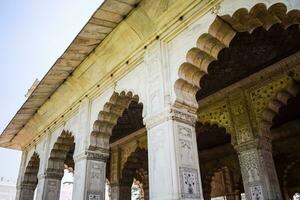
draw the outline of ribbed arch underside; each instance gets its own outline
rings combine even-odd
[[[198,122],[199,123],[196,123],[197,146],[199,151],[212,148],[215,147],[226,144],[231,143],[231,137],[232,137],[228,132],[227,134],[226,129],[215,124],[211,125],[212,124],[202,124]]]
[[[197,101],[250,75],[270,65],[271,64],[300,50],[300,33],[299,29],[300,19],[300,10],[292,10],[288,12],[286,6],[280,2],[267,8],[265,4],[260,3],[255,5],[250,11],[244,8],[239,9],[232,15],[217,16],[209,28],[208,33],[204,33],[198,38],[196,47],[189,50],[186,56],[186,62],[181,65],[179,69],[179,78],[175,84],[175,92],[177,96],[177,101],[181,103],[195,107],[199,107]]]
[[[38,178],[37,176],[39,169],[40,160],[39,156],[35,151],[34,153],[31,157],[30,160],[27,165],[25,171],[23,179],[22,184],[28,184],[36,186],[38,182]]]
[[[278,92],[274,98],[268,104],[267,108],[263,111],[262,116],[262,120],[263,130],[269,132],[271,128],[275,128],[287,122],[295,120],[300,118],[300,84],[296,82],[293,82],[284,89]]]
[[[99,112],[97,119],[93,125],[93,130],[91,134],[91,137],[89,149],[91,150],[104,149],[108,150],[110,141],[112,142],[118,139],[128,133],[133,132],[143,127],[144,127],[142,118],[142,114],[143,104],[139,102],[139,97],[131,92],[123,92],[120,93],[114,92],[108,103],[107,102],[104,106],[103,110]]]
[[[52,173],[58,174],[62,177],[64,173],[65,165],[66,162],[67,164],[67,158],[70,157],[70,151],[75,148],[74,143],[74,136],[72,136],[71,132],[65,131],[63,131],[53,146],[52,151],[51,149],[50,156],[48,162],[47,172],[50,173],[54,172]]]

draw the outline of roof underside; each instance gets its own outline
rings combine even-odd
[[[17,148],[12,146],[11,141],[27,123],[37,111],[57,89],[57,88],[61,86],[66,79],[88,56],[104,39],[136,6],[141,0],[105,0],[100,7],[96,10],[87,23],[62,55],[57,60],[25,102],[15,115],[3,132],[0,136],[0,146],[4,147]]]

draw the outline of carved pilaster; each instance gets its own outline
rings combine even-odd
[[[36,184],[24,183],[22,183],[18,188],[20,191],[19,197],[16,199],[25,200],[32,200],[34,197],[34,193],[36,186]]]
[[[108,158],[109,154],[107,150],[101,151],[85,151],[84,153],[74,156],[75,166],[76,166],[74,174],[74,186],[73,199],[77,200],[88,199],[104,199],[105,192],[106,176],[106,162]]]
[[[256,130],[253,126],[251,119],[248,102],[243,91],[237,91],[229,97],[231,116],[234,125],[236,137],[236,142],[233,144],[238,153],[239,159],[243,180],[244,187],[248,200],[267,199],[281,199],[280,190],[272,154],[272,147],[270,139],[262,136],[254,132]]]
[[[196,114],[195,112],[184,109],[178,109],[180,108],[169,106],[171,107],[167,107],[165,110],[158,114],[147,118],[145,119],[146,125],[147,128],[151,128],[156,126],[160,124],[170,120],[174,120],[179,122],[187,124],[194,127],[196,122]]]
[[[198,154],[196,140],[195,128],[196,116],[195,112],[185,109],[181,109],[177,107],[168,107],[158,115],[155,115],[150,118],[146,119],[146,125],[148,132],[148,145],[149,169],[150,197],[154,199],[202,199],[202,194],[199,165],[198,160]]]
[[[39,182],[43,185],[42,194],[42,199],[45,200],[59,200],[60,195],[61,181],[61,180],[63,176],[63,170],[62,172],[58,171],[54,172],[56,171],[47,170],[47,171],[44,175],[40,175],[39,178]]]
[[[231,119],[229,106],[228,105],[226,101],[222,101],[220,102],[216,102],[212,105],[211,106],[207,106],[204,108],[202,108],[202,107],[198,109],[198,121],[203,124],[209,123],[210,124],[216,124],[220,127],[224,127],[225,128],[227,133],[234,134],[234,130]]]

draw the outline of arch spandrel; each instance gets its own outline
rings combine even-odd
[[[179,78],[175,84],[175,92],[177,97],[176,101],[180,103],[195,107],[198,100],[215,92],[265,67],[265,63],[270,63],[270,60],[263,60],[256,66],[254,65],[242,73],[238,67],[232,69],[226,68],[222,69],[221,65],[217,62],[224,63],[222,60],[233,51],[237,50],[235,54],[239,53],[237,44],[239,40],[258,36],[261,33],[268,35],[278,30],[282,34],[290,35],[294,34],[294,40],[289,41],[283,37],[282,41],[289,45],[288,51],[289,55],[294,52],[299,50],[299,47],[293,46],[293,42],[300,42],[299,24],[300,14],[299,10],[292,10],[288,12],[286,6],[280,2],[267,8],[265,4],[260,3],[256,5],[249,10],[242,8],[238,10],[231,16],[227,15],[223,16],[217,16],[215,20],[209,28],[208,33],[202,34],[197,41],[197,47],[192,48],[187,54],[186,58],[187,62],[181,65],[179,69]],[[277,48],[277,54],[282,56],[288,54]],[[271,60],[281,59],[279,57],[270,57]],[[226,73],[231,73],[231,76],[226,76]],[[216,81],[218,84],[213,84],[212,80]],[[229,70],[233,70],[233,72],[225,72]],[[224,70],[224,75],[220,74]],[[262,59],[253,59],[257,61]],[[215,70],[221,70],[219,72]]]
[[[230,108],[226,101],[222,101],[215,104],[202,109],[198,111],[197,116],[197,121],[203,124],[208,124],[212,125],[215,124],[219,126],[220,127],[224,127],[228,133],[233,134],[235,134],[234,128],[232,123],[230,111]]]

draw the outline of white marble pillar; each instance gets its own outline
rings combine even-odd
[[[80,155],[74,156],[75,166],[74,178],[73,195],[73,200],[105,200],[105,194],[106,172],[106,162],[109,155],[108,152],[90,151],[86,151],[85,153]]]
[[[22,155],[20,165],[18,177],[16,188],[17,189],[16,194],[16,198],[14,199],[18,200],[21,200],[22,186],[21,186],[25,171],[26,163],[26,159],[28,154],[27,151],[24,150],[22,153]]]
[[[150,199],[155,200],[163,199],[165,200],[170,199],[174,200],[179,199],[203,199],[199,165],[195,129],[194,127],[196,118],[195,114],[191,114],[186,110],[181,110],[173,107],[167,109],[163,112],[150,118],[146,118],[146,122],[148,137],[149,174],[149,187]]]
[[[33,200],[34,198],[34,194],[36,186],[36,184],[30,184],[22,183],[20,187],[20,191],[18,195],[18,199],[21,200]]]
[[[48,200],[59,200],[60,196],[61,180],[63,176],[63,171],[59,172],[47,172],[39,177],[39,182],[42,182],[39,184],[43,185],[42,193],[41,195],[37,195],[37,199]]]
[[[271,145],[271,141],[264,139],[256,139],[235,147],[238,153],[242,175],[244,188],[246,195],[248,200],[278,200],[282,199],[280,188],[273,159]]]

